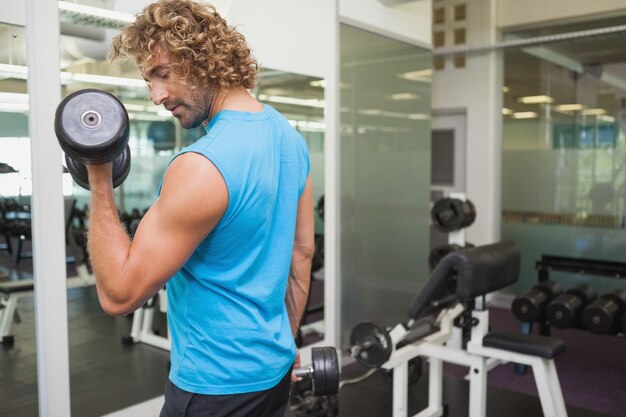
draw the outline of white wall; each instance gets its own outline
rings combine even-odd
[[[274,0],[270,1],[248,0],[232,0],[228,13],[229,24],[239,25],[238,29],[245,35],[255,55],[263,67],[316,76],[328,77],[333,69],[334,62],[333,57],[334,50],[333,26],[336,20],[335,0]]]
[[[626,16],[626,2],[623,0],[595,0],[591,1],[579,0],[499,0],[499,9],[497,25],[501,28],[539,24],[557,20],[586,20],[603,16],[610,17]]]
[[[4,23],[21,26],[25,26],[25,0],[15,0],[11,2],[11,7],[9,7],[5,4],[0,15],[0,23]],[[4,1],[8,2],[8,0],[4,0]]]
[[[430,48],[431,42],[431,0],[423,0],[410,2],[393,6],[385,6],[378,0],[339,0],[339,15],[341,20],[348,24],[352,24],[366,30],[400,39],[405,39],[409,42],[425,47]]]

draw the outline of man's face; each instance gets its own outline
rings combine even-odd
[[[151,63],[142,75],[150,89],[152,100],[156,105],[162,105],[168,110],[180,121],[182,127],[188,129],[197,127],[208,120],[211,102],[215,94],[204,88],[190,88],[171,67],[168,53],[161,52],[153,58]]]

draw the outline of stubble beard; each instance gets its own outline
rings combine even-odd
[[[190,94],[189,98],[179,105],[185,109],[178,118],[180,123],[183,128],[190,129],[196,128],[203,124],[208,119],[211,106],[213,99],[207,99],[205,95],[199,93],[195,91]]]

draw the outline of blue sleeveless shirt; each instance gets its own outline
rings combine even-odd
[[[264,104],[264,109],[256,113],[223,110],[214,117],[206,128],[207,134],[175,156],[188,152],[200,153],[213,163],[221,173],[228,189],[228,206],[222,218],[213,230],[197,248],[183,267],[167,284],[168,324],[172,342],[170,380],[180,389],[199,394],[221,395],[259,391],[275,387],[294,362],[296,349],[284,300],[293,247],[298,200],[304,188],[310,166],[308,150],[304,139],[290,125],[286,119],[270,106]]]

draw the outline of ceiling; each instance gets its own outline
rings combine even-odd
[[[576,100],[583,84],[588,91],[590,85],[594,85],[598,95],[610,95],[618,100],[626,96],[626,31],[611,34],[567,40],[543,45],[538,57],[537,48],[510,49],[505,51],[505,85],[509,90],[504,97],[504,105],[520,112],[529,107],[519,103],[517,99],[522,96],[546,94],[554,95],[557,101],[569,103]],[[111,40],[117,30],[103,27],[85,25],[65,18],[61,25],[61,70],[76,73],[98,74],[139,79],[136,70],[130,65],[111,67],[105,60]],[[415,59],[415,47],[396,42],[392,51],[389,44],[381,36],[352,36],[350,31],[342,31],[342,46],[344,54],[352,55],[342,63],[342,83],[347,85],[351,67],[368,68],[374,78],[378,66],[390,65],[410,71],[430,67],[430,53],[424,49],[424,57]],[[309,99],[324,100],[323,86],[311,82],[317,79],[306,76],[264,69],[260,82],[264,94]],[[0,24],[0,64],[26,65],[26,42],[24,28]],[[507,33],[505,37],[528,38],[615,26],[624,24],[624,18],[550,26],[545,28]],[[387,83],[390,94],[399,93],[420,94],[429,90],[422,82],[379,79],[379,83]],[[112,92],[129,101],[147,102],[146,89],[111,86]],[[323,108],[282,103],[282,107],[293,114],[300,113],[309,117],[323,117]],[[25,80],[9,78],[0,79],[0,91],[26,93]],[[87,87],[83,84],[68,82],[65,87],[67,91]],[[547,57],[555,62],[567,62],[570,68],[545,63]]]

